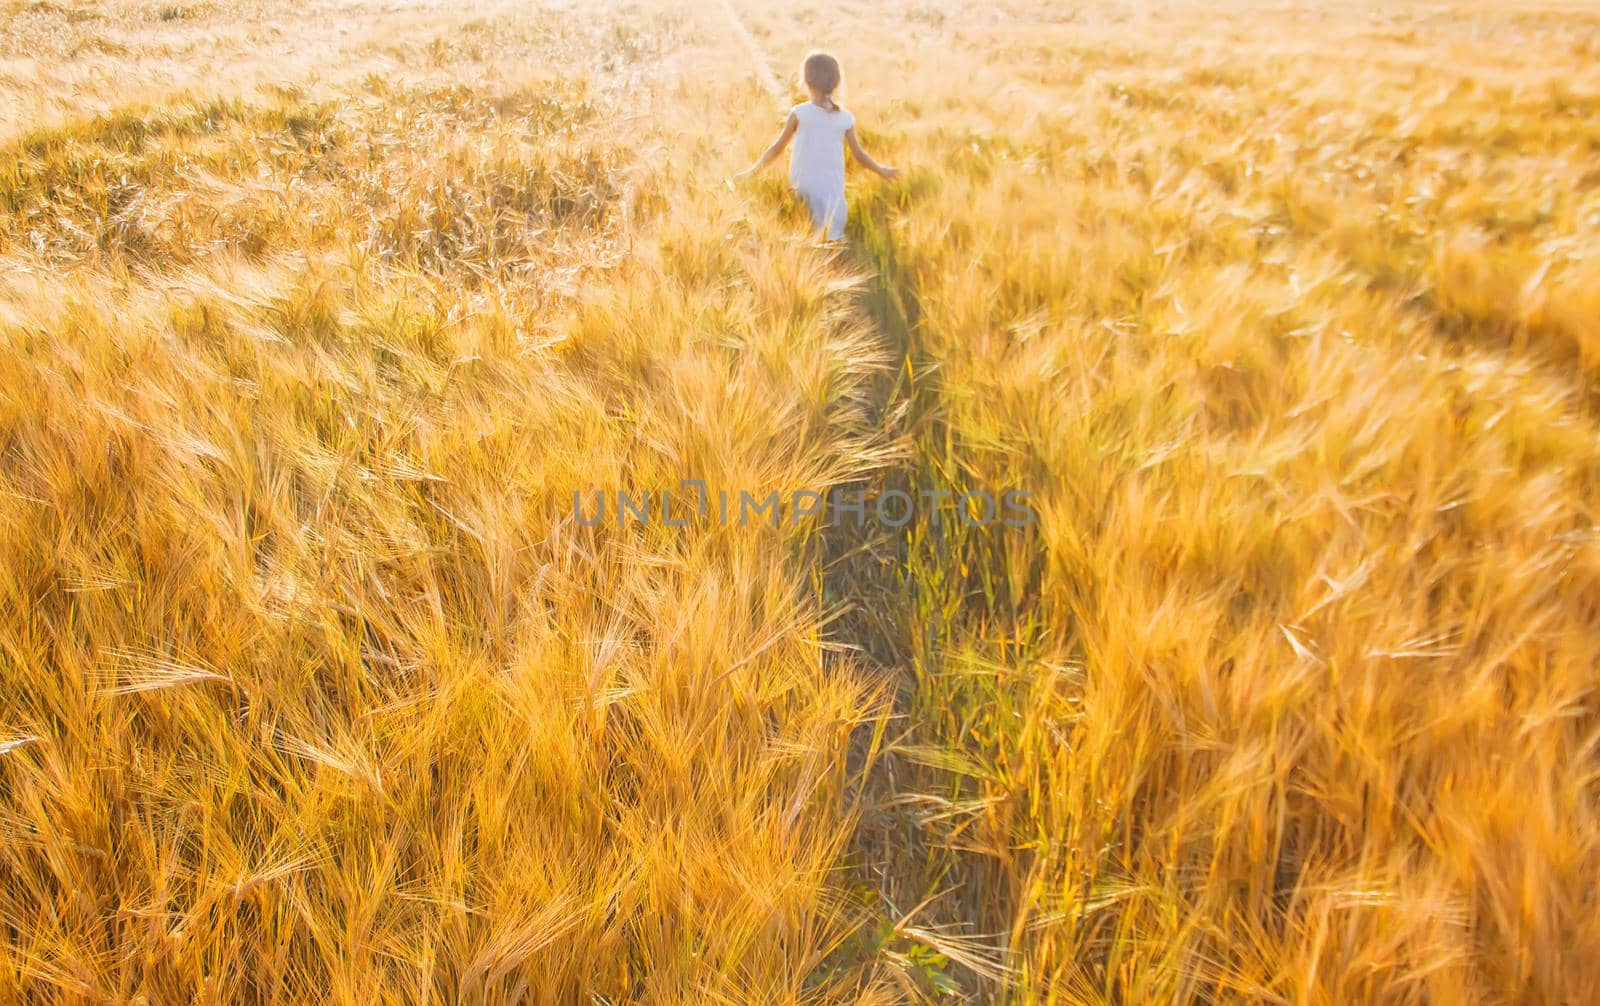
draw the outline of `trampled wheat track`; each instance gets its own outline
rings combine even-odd
[[[937,514],[925,508],[926,492],[961,493],[961,466],[940,402],[937,361],[922,340],[920,292],[912,275],[902,266],[892,221],[900,205],[890,190],[875,188],[855,202],[846,246],[839,251],[839,266],[863,277],[857,304],[891,366],[872,383],[868,406],[882,442],[897,445],[889,461],[866,479],[829,488],[853,496],[864,492],[870,513],[865,523],[842,518],[824,523],[817,544],[818,579],[826,606],[839,613],[828,622],[831,643],[868,659],[879,674],[892,680],[896,716],[909,717],[919,668],[938,659],[937,648],[945,642],[925,631],[935,627],[927,612],[950,596],[970,594],[959,571],[987,560],[994,544],[983,531],[966,528],[947,501]],[[1011,913],[1011,892],[986,884],[984,872],[954,865],[916,820],[897,808],[918,798],[911,787],[942,784],[896,754],[891,750],[877,756],[865,776],[862,817],[852,849],[852,865],[862,882],[877,888],[877,907],[893,927],[905,926],[924,950],[944,956],[959,944],[960,980],[969,994],[1002,995],[1013,973],[996,935],[979,936],[957,921],[955,945],[909,924],[930,896],[942,898],[961,886],[965,897]],[[720,4],[730,28],[749,51],[757,78],[782,110],[788,106],[772,60],[729,0]],[[872,499],[886,493],[903,493],[917,502],[911,523],[894,528],[871,518]],[[852,761],[867,754],[857,746]]]
[[[784,98],[784,93],[777,77],[771,68],[771,61],[729,0],[721,0],[721,6],[730,27],[750,53],[757,77],[763,87],[777,104],[782,105]]]
[[[893,372],[874,382],[869,407],[885,441],[902,440],[911,403],[918,397],[923,369],[916,365],[914,293],[909,284],[894,275],[892,237],[885,221],[858,221],[838,262],[865,275],[860,310],[870,319],[885,358],[895,362]],[[826,524],[822,552],[829,574],[829,599],[857,613],[882,608],[864,603],[861,577],[874,581],[893,574],[899,563],[884,551],[900,549],[899,559],[903,559],[903,536],[881,534],[853,519]],[[774,61],[750,31],[730,0],[721,0],[721,7],[731,30],[749,51],[756,76],[780,108],[787,108],[784,92],[772,68]],[[894,665],[899,659],[887,625],[872,630],[848,616],[837,624],[838,642],[872,656],[879,664]],[[878,488],[909,486],[914,482],[907,462],[877,474]],[[852,494],[867,488],[860,484],[831,487]],[[847,583],[855,586],[842,597],[836,592]]]

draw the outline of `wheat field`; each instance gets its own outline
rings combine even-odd
[[[0,1001],[24,1003],[1486,1003],[1600,1003],[1600,7],[1542,0],[1102,2],[526,0],[0,0]],[[848,240],[811,238],[779,172],[730,186],[781,124],[802,55],[819,46],[837,54],[864,142],[902,175],[885,183],[852,168]],[[685,498],[780,494],[770,519],[630,520],[618,505]],[[903,522],[815,518],[798,492],[944,500]],[[971,492],[1027,494],[1027,522],[968,521]]]

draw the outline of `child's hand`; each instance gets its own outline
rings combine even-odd
[[[899,176],[901,172],[896,168],[887,166],[883,166],[879,172],[882,177],[887,180],[892,180]]]

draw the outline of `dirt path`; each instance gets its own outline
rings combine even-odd
[[[861,277],[856,305],[869,321],[877,342],[892,365],[871,388],[870,406],[889,459],[869,479],[833,488],[849,493],[866,492],[868,500],[895,491],[925,502],[924,491],[951,493],[959,470],[939,401],[938,370],[921,337],[921,307],[915,280],[903,266],[894,229],[902,205],[897,186],[858,176],[851,181],[852,202],[848,241],[835,265]],[[817,560],[825,603],[841,613],[827,623],[830,642],[865,663],[903,697],[916,689],[917,667],[940,643],[922,638],[916,626],[931,624],[927,608],[962,561],[975,561],[985,545],[980,535],[941,533],[921,501],[914,519],[905,528],[892,528],[870,517],[862,527],[848,520],[822,531]],[[1003,936],[976,933],[956,920],[927,927],[924,908],[961,885],[981,886],[975,875],[953,882],[938,852],[920,836],[921,825],[903,809],[928,782],[925,772],[896,753],[894,745],[868,751],[859,737],[851,761],[864,763],[861,817],[852,840],[852,867],[861,883],[869,885],[892,935],[879,950],[933,954],[958,963],[936,977],[972,997],[999,994],[1014,978]],[[770,67],[778,65],[730,0],[720,0],[727,25],[749,52],[757,77],[781,108],[788,104]],[[763,11],[781,19],[775,28],[786,41],[801,42],[801,27],[789,12]],[[976,898],[1000,898],[1002,891],[977,890]],[[945,512],[943,526],[956,524],[953,512]],[[904,716],[910,709],[898,704],[895,713]]]

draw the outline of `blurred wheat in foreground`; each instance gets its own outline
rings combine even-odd
[[[957,4],[581,3],[0,0],[0,1001],[91,1003],[1580,1003],[1600,1001],[1600,396],[1600,10],[1557,2]],[[736,192],[719,184],[770,136],[793,64],[817,45],[837,53],[868,145],[908,171],[893,185],[854,183],[847,246],[814,245],[776,178]],[[578,522],[572,493],[673,488],[686,478],[738,491],[1028,491],[1040,518],[1031,526],[654,523]]]

